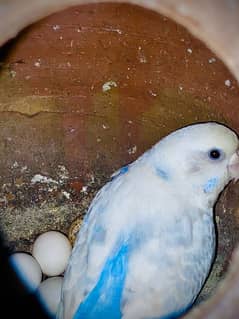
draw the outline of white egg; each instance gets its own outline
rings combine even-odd
[[[63,277],[52,277],[42,281],[37,290],[38,295],[39,299],[42,303],[45,308],[50,314],[50,315],[55,316],[57,311],[58,306],[60,301],[62,284],[63,280]]]
[[[31,291],[33,291],[37,288],[41,281],[42,277],[42,272],[39,264],[36,259],[31,256],[30,254],[17,252],[13,254],[9,257],[10,263],[13,267],[27,288]]]
[[[71,245],[67,237],[63,234],[59,232],[55,231],[49,231],[40,235],[34,242],[33,247],[32,253],[33,255],[39,263],[41,267],[43,273],[48,276],[57,276],[63,273],[67,265],[69,257],[71,253]]]

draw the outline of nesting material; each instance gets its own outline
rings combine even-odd
[[[74,245],[77,235],[82,224],[82,217],[77,217],[72,223],[69,229],[68,234],[69,241],[70,241],[72,246]]]

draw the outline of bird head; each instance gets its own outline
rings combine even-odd
[[[212,206],[215,202],[219,194],[230,181],[239,179],[239,142],[238,137],[234,131],[224,125],[213,122],[194,124],[177,130],[161,140],[152,150],[154,161],[154,165],[158,166],[162,165],[163,169],[167,172],[168,182],[176,183],[182,192],[188,193],[188,197],[192,192],[199,200],[206,199],[208,205]]]

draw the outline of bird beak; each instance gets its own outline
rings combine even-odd
[[[228,167],[230,176],[235,180],[233,181],[237,181],[239,178],[239,148],[232,156],[229,161]]]

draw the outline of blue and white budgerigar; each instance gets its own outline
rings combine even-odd
[[[239,144],[237,135],[231,130],[223,125],[212,122],[195,124],[177,130],[164,138],[134,162],[122,168],[113,175],[111,180],[100,190],[92,202],[79,233],[65,274],[61,300],[58,315],[61,319],[127,319],[176,318],[192,305],[199,293],[209,273],[215,253],[215,232],[213,218],[213,207],[220,193],[229,181],[239,177]]]

